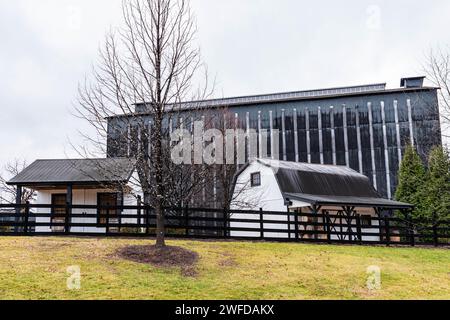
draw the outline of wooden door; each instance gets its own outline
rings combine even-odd
[[[53,223],[64,224],[66,220],[65,216],[66,214],[66,208],[60,207],[62,208],[54,208],[52,207],[52,217],[51,221],[52,227],[51,226],[52,232],[64,232],[66,227],[62,225],[54,226],[53,227]],[[67,195],[65,194],[53,194],[52,197],[52,206],[62,206],[66,206],[67,202]]]
[[[99,207],[98,212],[98,225],[101,227],[107,227],[109,232],[114,232],[118,231],[118,228],[109,228],[108,225],[111,224],[119,224],[118,215],[118,210],[114,208],[113,209],[107,208],[102,207],[114,207],[118,205],[118,195],[115,193],[98,193],[98,201],[97,203]]]

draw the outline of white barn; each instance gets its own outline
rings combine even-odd
[[[379,221],[370,218],[380,217],[385,213],[394,210],[411,210],[412,205],[382,198],[374,188],[367,177],[347,167],[290,162],[266,159],[256,159],[242,168],[236,175],[234,197],[236,205],[230,208],[236,210],[261,210],[265,212],[286,212],[286,215],[264,213],[264,220],[286,222],[286,224],[276,224],[264,223],[264,229],[288,230],[281,233],[266,232],[264,238],[286,238],[291,237],[292,224],[294,213],[312,215],[308,217],[302,217],[297,227],[303,239],[314,237],[325,238],[326,234],[314,235],[314,231],[324,231],[322,226],[312,226],[306,227],[300,223],[323,224],[326,214],[338,216],[354,224],[357,216],[362,220],[362,241],[381,241]],[[234,214],[230,224],[231,228],[250,228],[260,229],[260,223],[232,222],[233,219],[260,219],[259,215],[250,216],[246,214]],[[257,237],[261,234],[259,230],[254,232],[250,231],[231,231],[231,236],[238,237]],[[341,230],[343,235],[338,234],[342,226],[332,230],[331,240],[343,240],[349,230]]]
[[[119,212],[115,210],[102,210],[91,208],[82,208],[82,206],[136,206],[142,194],[136,183],[137,179],[134,162],[125,158],[110,158],[104,159],[52,160],[37,160],[7,183],[17,186],[18,199],[20,199],[23,188],[34,189],[37,194],[37,198],[32,205],[53,206],[62,206],[68,205],[80,206],[80,209],[73,209],[71,213],[75,215],[93,215],[97,217],[73,217],[70,223],[79,224],[91,224],[96,226],[69,228],[71,233],[106,233],[106,220],[109,216],[109,223],[117,223],[118,219],[113,216]],[[36,218],[36,233],[48,233],[65,231],[66,218],[60,216],[65,214],[65,208],[40,207],[32,210],[35,214],[43,216]],[[136,223],[138,219],[122,219],[121,223]],[[127,214],[127,210],[124,210],[123,214]],[[135,215],[135,211],[130,213]]]

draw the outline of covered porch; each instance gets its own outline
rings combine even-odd
[[[370,197],[328,196],[289,193],[285,195],[288,210],[292,215],[296,227],[298,236],[303,239],[314,239],[331,241],[354,242],[365,242],[369,241],[378,242],[400,242],[400,238],[401,232],[388,222],[394,218],[396,211],[407,221],[410,217],[410,213],[414,208],[412,205],[382,198]]]
[[[20,219],[22,200],[22,194],[25,188],[34,190],[37,196],[33,204],[38,206],[34,208],[36,216],[36,232],[74,232],[78,233],[107,232],[105,225],[119,223],[119,217],[123,212],[116,208],[126,205],[136,205],[139,197],[134,191],[129,182],[134,172],[134,165],[129,159],[84,159],[82,160],[37,160],[8,183],[17,187],[16,200],[16,220]],[[71,227],[72,224],[81,224],[96,225],[96,227]],[[84,205],[87,208],[76,208]]]

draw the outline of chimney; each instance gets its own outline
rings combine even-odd
[[[421,76],[419,77],[411,77],[403,78],[402,77],[400,86],[403,88],[422,88],[424,83],[424,79],[427,77]]]

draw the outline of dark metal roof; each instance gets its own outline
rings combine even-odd
[[[268,94],[255,95],[236,97],[185,102],[181,103],[184,106],[189,108],[189,104],[196,107],[208,107],[225,106],[238,105],[270,102],[282,100],[324,97],[335,95],[358,94],[362,93],[384,91],[386,88],[386,83],[377,83],[379,84],[360,85],[356,86],[340,87],[308,90],[287,92]],[[145,103],[139,103],[136,105],[145,105]]]
[[[370,182],[369,178],[349,168],[341,166],[323,165],[290,162],[264,159],[260,159],[259,162],[273,169],[281,191],[286,199],[297,200],[319,205],[337,205],[360,206],[378,207],[387,208],[409,208],[413,207],[412,205],[398,202],[382,198],[374,188]]]
[[[105,159],[49,160],[37,160],[8,182],[11,185],[40,185],[63,184],[69,183],[74,184],[112,183],[125,182],[129,180],[135,168],[134,162],[125,158],[109,158]]]
[[[386,84],[377,84],[347,87],[290,92],[260,95],[247,96],[228,98],[183,102],[176,104],[169,104],[166,109],[166,112],[175,112],[202,109],[207,109],[225,107],[237,107],[262,104],[303,101],[344,97],[385,94],[394,93],[402,93],[423,91],[436,90],[440,88],[423,86],[421,87],[406,87],[391,89],[386,89]],[[145,106],[146,102],[135,103],[136,108],[136,112],[126,114],[107,117],[109,119],[126,117],[147,116],[152,115]]]

